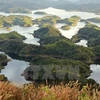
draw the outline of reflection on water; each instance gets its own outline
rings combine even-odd
[[[22,73],[24,69],[25,69],[29,66],[29,62],[26,62],[21,60],[17,60],[13,59],[7,55],[8,59],[10,59],[10,60],[7,65],[6,67],[5,65],[5,69],[1,70],[1,73],[0,74],[4,74],[8,79],[10,82],[13,82],[17,84],[17,85],[21,85],[25,83],[29,83],[29,82],[25,80],[25,78],[21,76]],[[6,54],[4,52],[0,52],[0,54]]]
[[[29,63],[24,61],[17,60],[11,59],[10,63],[9,61],[8,64],[9,65],[5,66],[5,69],[1,70],[1,74],[3,74],[7,77],[9,81],[16,83],[19,85],[26,83],[28,82],[24,79],[25,78],[21,76],[22,73],[25,68],[29,66]]]
[[[32,34],[32,32],[33,34],[35,30],[39,29],[38,25],[34,25],[31,27],[21,27],[17,25],[10,28],[13,29],[10,31],[16,31],[20,34],[26,37],[28,39],[24,40],[24,44],[25,43],[31,44],[40,45],[38,41],[39,41],[39,39],[34,37]],[[6,33],[11,32],[4,29],[0,29],[0,33]]]
[[[80,45],[86,47],[88,47],[87,42],[87,40],[82,40],[79,42],[74,44]]]
[[[93,72],[93,74],[92,72],[90,78],[93,78],[96,82],[100,83],[100,65],[92,64],[90,67]]]
[[[59,29],[59,30],[63,36],[65,36],[67,38],[71,39],[73,35],[77,34],[80,28],[82,28],[86,25],[85,24],[84,22],[78,22],[77,26],[73,27],[72,26],[70,30],[65,30]]]

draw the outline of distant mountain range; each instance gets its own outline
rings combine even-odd
[[[100,3],[100,0],[78,0],[77,3],[82,4],[95,3]]]
[[[32,10],[41,9],[49,7],[53,7],[67,10],[71,10],[86,11],[91,12],[100,13],[100,0],[86,0],[82,1],[84,0],[79,0],[79,1],[72,3],[74,2],[70,2],[66,0],[0,0],[0,11],[7,12],[20,12],[21,9],[21,12],[26,12],[24,13],[30,12],[27,10]]]

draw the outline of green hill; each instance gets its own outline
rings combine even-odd
[[[14,31],[9,33],[3,34],[5,33],[1,34],[0,35],[0,42],[2,40],[15,39],[25,40],[26,38],[26,37],[21,35],[18,33]]]
[[[39,38],[50,37],[60,36],[61,35],[60,31],[56,28],[52,26],[49,25],[49,26],[41,28],[33,32],[35,33],[33,34],[34,36]]]

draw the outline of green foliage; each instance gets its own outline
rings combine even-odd
[[[18,53],[19,54],[21,49],[26,45],[27,44],[25,44],[20,40],[12,39],[14,40],[8,40],[0,41],[0,50],[3,51],[7,52]]]
[[[45,25],[49,25],[47,24],[51,25],[55,25],[58,20],[61,20],[61,18],[55,15],[51,16],[46,16],[42,18],[35,19],[33,22],[35,24],[39,24],[40,27],[43,27]]]
[[[4,66],[6,66],[6,65],[8,61],[7,56],[3,55],[4,54],[0,54],[0,72],[2,68],[3,70]]]
[[[78,34],[72,37],[72,41],[75,42],[80,41],[78,40],[84,39],[88,40],[88,46],[91,47],[95,46],[100,45],[100,27],[97,26],[90,23],[88,23],[85,27],[79,30]]]
[[[27,16],[18,15],[14,15],[4,16],[0,15],[0,27],[11,27],[13,25],[17,25],[21,26],[26,27],[32,26],[32,18],[31,18]]]
[[[41,40],[41,38],[50,37],[60,36],[61,34],[59,30],[53,26],[50,25],[39,29],[33,32],[35,33],[33,35],[36,37],[40,38]]]
[[[94,54],[92,50],[91,49],[80,46],[78,46],[74,44],[69,40],[62,40],[58,41],[54,43],[45,45],[47,53],[46,51],[46,53],[50,55],[53,55],[51,54],[56,55],[59,57],[60,56],[63,58],[65,58],[77,60],[88,61],[92,61],[91,57],[92,59],[94,56]]]
[[[99,56],[100,58],[100,45],[93,47],[94,51],[94,52],[98,59],[99,58],[100,60]]]
[[[0,81],[7,81],[8,80],[6,76],[5,78],[5,75],[0,75]]]
[[[45,37],[41,38],[39,42],[40,42],[41,45],[50,44],[63,39],[67,40],[64,36],[60,35],[62,36],[57,36]]]
[[[71,16],[73,17],[62,19],[57,21],[57,23],[64,23],[68,25],[69,26],[76,26],[80,19],[80,17],[78,16]]]
[[[18,39],[22,40],[26,39],[25,36],[23,36],[14,31],[9,33],[3,34],[5,33],[1,34],[0,35],[0,40],[4,40],[13,39]]]
[[[70,70],[70,68],[76,69],[75,68],[77,69],[77,65],[79,68],[79,73],[77,73],[77,74],[77,78],[78,76],[80,81],[80,78],[84,78],[89,76],[91,71],[90,72],[90,67],[86,64],[82,62],[74,60],[64,59],[58,59],[46,56],[36,56],[38,57],[34,57],[31,62],[31,66],[32,64],[35,65],[41,65],[46,68],[47,66],[49,72],[49,67],[53,68],[52,69],[51,72],[52,70],[52,75],[54,75],[54,73],[59,73],[59,77],[61,73],[62,76],[63,73],[67,75],[71,74],[73,74],[71,73],[76,74],[73,70]],[[69,80],[68,77],[69,76],[65,76],[63,80],[63,81],[66,80],[65,82]],[[57,70],[53,70],[56,68],[54,67],[61,67],[61,69]],[[43,70],[39,71],[44,74]],[[56,82],[56,79],[55,80]]]

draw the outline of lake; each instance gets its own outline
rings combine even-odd
[[[33,9],[32,14],[22,14],[16,13],[12,14],[14,13],[9,14],[9,13],[0,12],[0,15],[6,15],[4,16],[15,15],[23,15],[28,16],[33,18],[33,20],[37,18],[40,18],[44,16],[48,16],[46,15],[40,15],[34,14],[34,12],[39,11],[43,11],[47,13],[49,15],[56,15],[62,18],[62,19],[64,18],[68,18],[75,15],[79,16],[83,19],[93,18],[98,17],[100,17],[100,15],[97,15],[93,13],[83,12],[71,12],[59,9],[54,9],[56,8],[48,7],[50,8],[39,10],[34,10]],[[25,69],[29,66],[29,62],[27,62],[20,60],[13,59],[8,56],[11,60],[9,61],[7,66],[4,67],[6,68],[1,71],[1,74],[5,74],[6,76],[7,78],[8,76],[9,81],[13,82],[20,85],[21,84],[27,83],[27,81],[20,75],[24,70]],[[24,43],[31,44],[40,45],[38,41],[39,41],[39,39],[34,37],[32,34],[35,30],[39,29],[38,25],[34,25],[31,27],[25,27],[15,26],[11,27],[12,30],[10,31],[16,31],[20,33],[20,34],[25,36],[27,39],[23,41]],[[72,26],[70,30],[66,30],[66,31],[61,29],[61,25],[62,26],[66,24],[60,24],[60,23],[55,25],[56,27],[57,28],[58,28],[62,35],[70,39],[71,39],[73,35],[78,34],[76,33],[80,30],[79,29],[85,26],[85,23],[83,22],[78,22],[77,26],[73,27]],[[100,66],[98,65],[94,65],[92,66],[91,64],[91,70],[94,72],[91,74],[91,78],[95,79],[98,82],[100,82],[99,74],[100,72]],[[87,47],[87,40],[82,40],[79,42],[75,44],[80,45],[82,45],[86,47]],[[0,33],[6,33],[11,32],[4,29],[0,28]],[[99,26],[100,26],[100,23],[93,23],[95,24]]]

